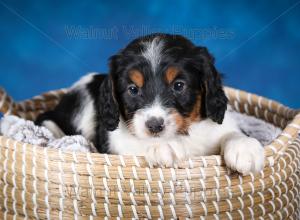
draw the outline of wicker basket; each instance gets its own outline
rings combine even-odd
[[[226,92],[232,106],[238,111],[264,119],[284,129],[282,133],[269,145],[265,147],[265,168],[260,174],[256,175],[241,176],[236,173],[230,174],[221,156],[208,156],[192,159],[183,164],[184,168],[152,168],[148,166],[143,157],[70,152],[66,154],[59,150],[49,149],[22,143],[0,136],[0,219],[22,218],[51,219],[71,219],[116,218],[181,219],[185,218],[220,219],[299,219],[299,190],[300,186],[299,177],[300,140],[297,139],[300,126],[300,114],[276,102],[238,90],[226,88]],[[14,114],[29,119],[33,119],[40,113],[55,106],[65,90],[53,91],[23,102],[16,103],[1,89],[0,94],[0,110],[4,113]]]

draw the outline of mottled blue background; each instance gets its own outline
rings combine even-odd
[[[266,96],[277,100],[292,107],[300,107],[299,89],[300,77],[300,4],[296,0],[266,1],[164,1],[157,0],[147,1],[67,1],[51,0],[41,1],[37,0],[25,1],[0,0],[0,85],[6,88],[13,97],[18,100],[27,98],[45,91],[68,86],[82,75],[89,71],[107,72],[107,59],[134,38],[141,35],[159,31],[186,35],[196,43],[207,46],[216,58],[218,70],[226,75],[225,84]]]

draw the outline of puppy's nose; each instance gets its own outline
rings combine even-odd
[[[163,131],[164,127],[164,122],[163,118],[159,117],[160,118],[155,117],[151,117],[151,118],[147,120],[145,124],[148,129],[151,133],[158,133],[162,131]]]

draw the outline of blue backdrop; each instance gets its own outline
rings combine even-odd
[[[164,32],[182,34],[186,36],[196,43],[207,46],[215,57],[219,71],[225,74],[225,84],[263,95],[277,100],[292,107],[300,107],[299,89],[300,73],[300,1],[295,0],[275,1],[165,1],[158,0],[146,1],[61,1],[57,0],[35,1],[0,0],[0,86],[4,86],[14,98],[19,100],[31,97],[45,91],[69,86],[73,82],[88,71],[107,72],[107,59],[134,38],[138,36],[155,32]]]

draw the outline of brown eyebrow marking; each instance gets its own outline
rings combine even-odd
[[[165,74],[166,80],[167,83],[169,84],[176,78],[179,73],[179,69],[176,67],[168,67],[168,69],[167,69]]]
[[[144,84],[144,77],[142,73],[140,71],[136,70],[132,70],[129,72],[129,76],[132,82],[136,84],[135,85],[141,88]]]

